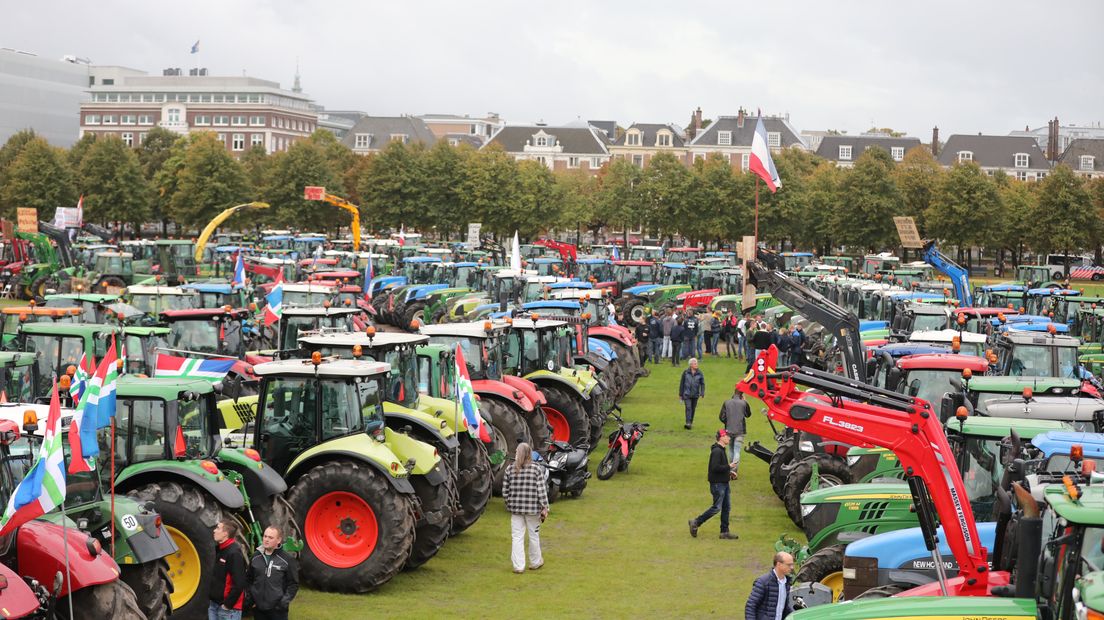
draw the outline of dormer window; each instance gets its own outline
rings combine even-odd
[[[1026,153],[1017,153],[1014,155],[1015,167],[1018,168],[1027,168],[1029,164],[1029,155]]]
[[[732,144],[732,131],[718,131],[718,145],[723,145],[727,146]]]
[[[852,146],[848,145],[840,145],[839,148],[839,154],[838,159],[842,161],[850,161],[852,158]]]
[[[534,145],[536,146],[545,147],[549,146],[549,140],[548,136],[543,135],[539,135],[534,137]]]
[[[661,133],[657,135],[656,146],[661,147],[671,147],[671,135],[666,133]]]
[[[969,151],[961,151],[957,153],[958,157],[958,162],[966,162],[973,161],[973,153]]]
[[[354,149],[366,149],[370,147],[371,140],[372,134],[368,133],[359,133],[355,134],[354,143]]]
[[[641,133],[633,131],[626,134],[626,146],[640,146],[641,142]]]
[[[891,156],[893,160],[899,162],[903,160],[904,154],[904,147],[891,147]]]
[[[768,143],[768,147],[773,148],[779,148],[781,145],[781,138],[779,132],[767,132]]]
[[[1090,155],[1081,155],[1079,163],[1079,169],[1083,171],[1090,171],[1094,170],[1094,156]]]
[[[408,138],[407,134],[390,134],[390,142],[399,142],[405,144]]]

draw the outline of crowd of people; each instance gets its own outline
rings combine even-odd
[[[642,359],[646,363],[659,363],[666,360],[676,367],[684,360],[712,355],[726,357],[748,360],[749,365],[759,351],[775,345],[780,352],[780,365],[801,364],[805,361],[804,349],[807,341],[803,323],[797,321],[791,328],[775,326],[764,319],[763,315],[739,314],[725,310],[711,312],[701,309],[678,310],[673,309],[665,311],[655,310],[647,319],[636,326],[635,333]]]

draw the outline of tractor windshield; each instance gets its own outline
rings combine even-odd
[[[35,396],[48,394],[51,387],[53,378],[63,375],[70,365],[78,366],[85,351],[84,339],[76,336],[70,337],[62,337],[49,335],[27,334],[26,345],[27,350],[35,353],[38,379],[38,384],[34,389]],[[102,340],[96,339],[95,360],[101,359],[106,350],[106,343]]]
[[[598,282],[604,282],[610,280],[612,276],[612,269],[609,263],[601,262],[603,263],[580,263],[576,265],[576,276],[578,280],[587,281],[591,278]]]
[[[1069,347],[1036,346],[1022,344],[1014,347],[1008,373],[1012,376],[1043,377],[1055,376],[1053,368],[1057,367],[1060,378],[1077,378],[1077,348]]]
[[[285,288],[283,295],[282,303],[285,307],[292,306],[319,306],[329,299],[332,293],[327,289],[311,291],[290,291]]]
[[[543,369],[537,331],[530,329],[516,329],[510,331],[506,341],[506,348],[505,353],[506,359],[512,369],[519,369],[522,376]]]
[[[490,352],[486,345],[488,340],[461,336],[450,336],[448,337],[434,337],[434,343],[446,345],[450,350],[454,350],[457,344],[461,346],[470,379],[474,380],[491,379],[497,379],[497,376],[489,376],[488,369],[496,364],[489,359]]]
[[[118,254],[100,254],[96,256],[94,271],[102,275],[118,275],[129,276],[133,274],[132,266],[132,262],[129,256],[124,257]]]
[[[956,456],[966,489],[968,498],[975,513],[981,519],[992,513],[997,490],[1004,472],[1004,467],[1001,460],[1001,440],[992,438],[971,436],[957,436],[950,442]],[[953,431],[954,424],[947,426]]]
[[[907,380],[901,384],[901,391],[923,399],[929,403],[935,408],[939,406],[944,393],[951,391],[949,380],[960,376],[962,371],[956,370],[919,369],[908,371]]]
[[[365,430],[374,431],[384,426],[384,412],[382,396],[383,392],[382,375],[377,377],[364,380],[357,384],[361,417]]]
[[[155,315],[166,310],[178,310],[195,309],[199,307],[199,295],[152,294],[136,293],[131,296],[131,305],[143,312]]]
[[[143,335],[128,333],[125,337],[125,359],[126,371],[131,374],[154,376],[155,362],[159,348],[171,348],[166,340],[160,335],[155,334]]]
[[[36,399],[34,380],[34,365],[14,366],[6,368],[0,368],[0,396],[7,402],[15,402],[30,403]]]
[[[427,284],[433,281],[435,266],[439,263],[433,262],[411,262],[404,265],[403,273],[406,277],[409,284]]]
[[[541,330],[540,336],[541,340],[542,359],[545,360],[549,370],[555,371],[564,365],[565,356],[570,356],[570,346],[568,345],[565,352],[565,344],[561,330],[551,329]]]
[[[352,315],[346,314],[330,314],[320,315],[302,315],[290,316],[286,315],[280,319],[282,334],[281,346],[292,347],[296,343],[301,332],[325,329],[349,332],[353,331]]]
[[[947,328],[947,316],[944,314],[915,314],[912,329],[913,331],[928,330],[942,330]]]
[[[215,320],[183,320],[170,323],[170,332],[168,336],[168,342],[169,348],[200,353],[219,354],[220,334],[223,330],[219,321]]]

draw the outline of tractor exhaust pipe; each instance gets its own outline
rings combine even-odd
[[[1015,597],[1020,598],[1034,598],[1039,564],[1042,553],[1042,519],[1038,517],[1025,517],[1020,519],[1017,525],[1018,551],[1018,569],[1015,585]]]

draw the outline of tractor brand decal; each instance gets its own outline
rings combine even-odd
[[[906,563],[901,568],[919,570],[935,570],[935,561],[929,558],[927,559],[916,559]],[[942,561],[944,568],[946,571],[956,570],[958,567],[957,563],[953,561]]]
[[[127,514],[122,517],[121,522],[121,526],[128,531],[134,531],[139,528],[139,524],[137,520],[134,515]]]
[[[958,494],[958,490],[952,480],[946,467],[941,468],[950,493],[955,512],[964,541],[972,552],[974,551],[974,542],[970,534],[969,528],[965,517],[961,499]]]
[[[845,421],[838,421],[830,416],[824,416],[823,421],[827,424],[859,433],[864,433],[864,427],[860,425],[855,424]]]

